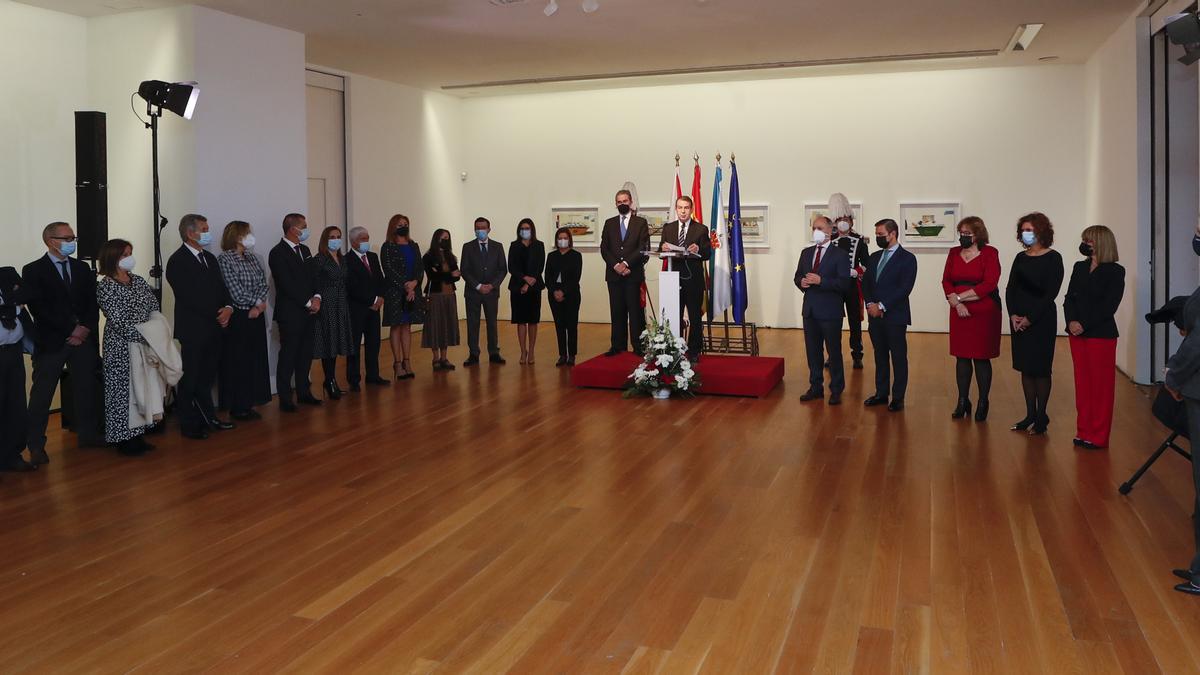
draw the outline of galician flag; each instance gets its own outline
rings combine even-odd
[[[748,305],[748,294],[742,234],[742,228],[740,208],[740,196],[736,163],[731,160],[731,180],[729,198],[730,239],[729,252],[731,268],[732,305],[733,309],[734,321],[739,324],[745,324],[745,312]]]
[[[709,312],[710,320],[717,321],[732,304],[732,295],[727,224],[721,213],[721,195],[722,169],[719,161],[715,170],[710,222],[710,229],[715,241],[713,246],[710,260],[711,280]]]

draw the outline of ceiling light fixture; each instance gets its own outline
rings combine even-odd
[[[582,10],[586,13],[592,13],[598,10],[600,6],[599,0],[582,0],[581,5]]]
[[[548,17],[554,15],[558,10],[558,6],[556,0],[550,0],[546,6],[543,11],[544,15]]]
[[[1041,23],[1032,23],[1019,25],[1016,30],[1005,51],[1023,51],[1028,50],[1030,46],[1040,31],[1045,25]]]

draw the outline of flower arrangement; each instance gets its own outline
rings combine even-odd
[[[663,399],[668,398],[674,393],[686,396],[694,396],[702,383],[686,356],[686,342],[673,334],[666,319],[661,322],[651,319],[650,324],[640,336],[645,359],[628,377],[632,382],[625,392],[624,396],[648,395]]]

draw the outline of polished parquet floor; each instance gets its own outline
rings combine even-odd
[[[544,323],[536,366],[519,366],[512,327],[503,325],[506,364],[433,375],[422,351],[417,378],[287,416],[265,406],[265,419],[201,442],[182,440],[174,428],[153,439],[159,449],[144,458],[125,459],[108,450],[63,449],[60,432],[51,435],[52,464],[35,474],[0,476],[0,673],[208,672],[749,673],[1187,673],[1200,671],[1200,600],[1173,592],[1172,567],[1186,565],[1192,553],[1190,468],[1177,456],[1165,456],[1127,498],[1115,490],[1167,433],[1151,416],[1146,396],[1121,377],[1113,446],[1107,453],[1073,449],[1073,392],[1066,344],[1060,346],[1050,434],[1036,439],[1007,430],[1023,413],[1018,379],[1000,358],[989,423],[952,423],[953,375],[942,335],[912,335],[912,381],[906,413],[864,410],[859,403],[871,390],[872,370],[850,371],[846,406],[798,403],[807,381],[801,331],[765,331],[762,351],[788,359],[785,384],[765,399],[625,400],[616,392],[572,389],[567,370],[554,368],[553,327]],[[606,345],[607,326],[584,327],[581,353],[596,354]]]

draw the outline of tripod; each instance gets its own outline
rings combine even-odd
[[[1132,475],[1130,479],[1120,485],[1119,490],[1120,494],[1127,495],[1133,489],[1134,485],[1142,476],[1159,458],[1167,449],[1172,449],[1190,462],[1192,459],[1192,455],[1177,445],[1175,442],[1182,434],[1173,431],[1159,446],[1146,462]]]

